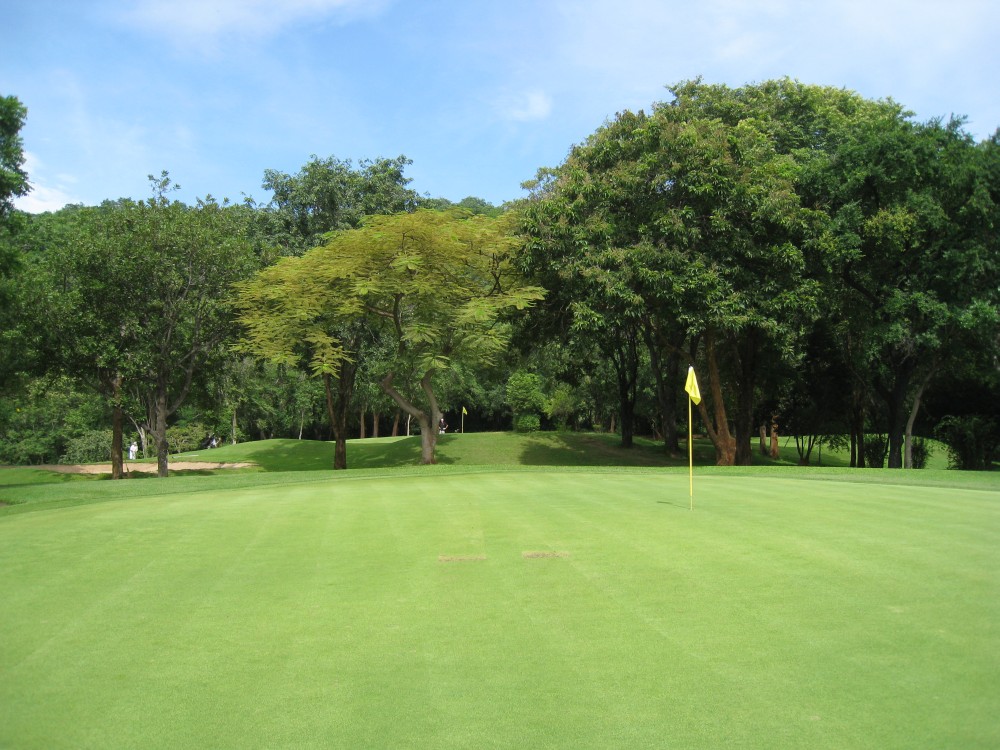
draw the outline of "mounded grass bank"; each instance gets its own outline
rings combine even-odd
[[[696,479],[695,512],[688,511],[688,478],[683,470],[599,468],[498,471],[449,465],[392,470],[181,477],[143,482],[79,482],[48,486],[55,493],[87,486],[123,493],[108,501],[0,517],[0,747],[532,747],[991,748],[1000,745],[1000,574],[1000,495],[996,491],[840,481],[832,469],[822,481],[802,480],[806,472],[762,469],[738,474],[706,469]]]

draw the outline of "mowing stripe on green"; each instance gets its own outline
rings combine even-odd
[[[554,471],[543,472],[434,473],[166,495],[7,516],[0,523],[0,747],[427,747],[990,748],[1000,744],[1000,498],[993,492],[723,476],[699,477],[693,513],[687,509],[687,476],[650,471]]]

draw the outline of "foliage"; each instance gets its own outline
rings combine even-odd
[[[402,174],[412,162],[403,155],[390,159],[361,160],[356,167],[350,159],[341,160],[332,156],[321,159],[314,154],[295,176],[272,169],[265,170],[262,186],[274,194],[268,208],[277,222],[279,240],[289,254],[298,254],[321,243],[323,235],[335,231],[358,228],[365,216],[412,211],[419,200],[417,194],[405,186],[411,181]]]
[[[936,435],[947,447],[951,467],[964,470],[981,470],[990,469],[1000,452],[1000,426],[996,421],[981,415],[965,415],[963,416],[947,416],[938,423]]]
[[[203,447],[206,439],[214,434],[213,430],[202,422],[194,421],[175,425],[167,428],[167,443],[171,453],[182,453],[192,451]]]
[[[579,406],[579,401],[571,386],[566,383],[557,383],[553,389],[545,404],[545,415],[561,429],[568,428]]]
[[[544,409],[546,404],[544,394],[542,390],[541,380],[537,374],[521,371],[517,371],[508,378],[506,386],[506,399],[508,404],[516,417],[527,414],[536,414]]]
[[[66,442],[66,447],[59,459],[59,463],[70,464],[78,464],[106,462],[111,454],[112,442],[112,431],[107,429],[99,430],[89,430],[70,438]]]
[[[888,451],[888,440],[886,436],[881,434],[867,435],[864,448],[866,466],[870,468],[883,468]]]
[[[27,175],[23,169],[24,157],[22,140],[19,134],[27,115],[27,109],[15,96],[0,96],[0,228],[5,224],[13,210],[13,198],[27,195],[30,189]]]
[[[672,86],[673,101],[654,105],[652,112],[622,112],[573,149],[559,169],[542,171],[520,213],[526,238],[521,263],[552,292],[541,311],[552,317],[547,329],[577,332],[596,342],[617,373],[623,444],[641,388],[636,343],[645,343],[664,423],[668,423],[682,381],[677,366],[686,358],[698,365],[704,399],[698,409],[723,463],[747,462],[757,402],[778,403],[789,373],[807,358],[813,371],[847,371],[851,388],[833,382],[834,399],[809,394],[785,403],[801,429],[820,430],[849,422],[849,395],[875,393],[885,405],[889,466],[901,466],[903,437],[914,421],[923,391],[943,369],[987,351],[1000,326],[997,277],[1000,153],[997,136],[977,145],[958,119],[918,124],[894,101],[868,101],[850,91],[801,84],[785,79],[737,88],[691,81]],[[842,347],[838,354],[828,344],[809,352],[809,333],[819,320]]]
[[[524,413],[515,415],[514,420],[514,431],[521,433],[537,432],[541,427],[541,423],[539,415],[535,413]]]
[[[512,242],[501,220],[448,212],[422,210],[409,214],[370,217],[361,228],[336,234],[327,245],[313,249],[300,258],[286,258],[239,287],[240,319],[246,330],[244,348],[256,356],[292,365],[302,361],[317,375],[336,377],[355,362],[361,339],[371,340],[366,331],[391,343],[389,356],[378,376],[382,390],[418,422],[425,442],[423,461],[432,463],[436,431],[431,428],[442,416],[432,384],[433,375],[461,363],[491,363],[507,345],[508,331],[500,317],[512,310],[526,309],[543,295],[540,288],[524,284],[509,262]]]
[[[110,443],[104,447],[103,432],[96,426],[107,423],[107,409],[70,378],[53,376],[31,379],[20,395],[0,401],[0,463],[21,464],[48,464],[76,462],[75,457],[86,454],[89,460],[108,461],[110,454]]]

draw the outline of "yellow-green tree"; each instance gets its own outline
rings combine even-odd
[[[365,342],[374,336],[389,337],[396,353],[377,374],[380,388],[421,425],[422,463],[434,463],[440,411],[433,387],[434,375],[457,364],[489,363],[506,348],[509,333],[503,317],[512,310],[526,309],[543,296],[543,289],[526,284],[511,263],[512,239],[503,219],[440,211],[424,211],[368,218],[362,227],[335,234],[330,241],[298,258],[287,258],[240,287],[239,305],[245,330],[245,347],[256,355],[275,362],[306,362],[315,375],[345,383],[345,376],[365,354]]]

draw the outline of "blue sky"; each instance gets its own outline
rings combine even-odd
[[[22,133],[33,194],[17,203],[28,211],[56,210],[68,202],[94,204],[108,198],[150,196],[147,175],[166,169],[183,189],[176,196],[188,202],[208,194],[238,201],[245,194],[265,203],[271,196],[260,187],[265,168],[295,173],[313,154],[355,160],[404,154],[414,162],[406,171],[416,192],[457,201],[471,194],[498,204],[524,195],[519,186],[541,167],[561,164],[572,144],[580,142],[618,111],[641,109],[670,97],[664,86],[694,77],[735,86],[788,75],[804,82],[850,88],[869,98],[891,98],[913,110],[919,120],[962,113],[976,138],[986,138],[1000,125],[1000,3],[983,0],[479,0],[0,0],[5,29],[0,50],[0,95],[16,95],[30,110]]]

